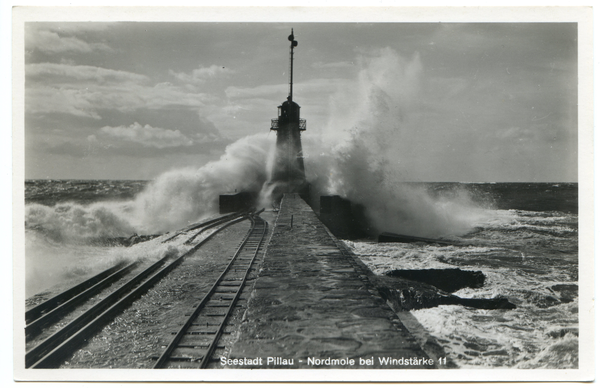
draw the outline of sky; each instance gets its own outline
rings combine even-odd
[[[244,137],[269,132],[270,122],[288,93],[289,45],[287,38],[292,27],[299,43],[294,56],[294,100],[302,106],[301,116],[307,120],[306,139],[341,136],[369,117],[394,116],[394,123],[382,119],[374,124],[390,131],[386,158],[411,181],[492,181],[577,181],[577,24],[570,23],[189,23],[179,22],[57,23],[27,22],[25,28],[25,179],[151,179],[171,169],[201,166],[222,156],[226,146]],[[372,98],[375,88],[385,96],[385,113],[374,105],[359,118],[354,117],[360,100]]]

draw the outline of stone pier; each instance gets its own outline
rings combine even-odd
[[[248,303],[248,307],[238,338],[229,355],[230,359],[262,359],[262,368],[435,368],[436,360],[430,360],[398,318],[373,287],[368,269],[350,254],[319,220],[311,208],[296,194],[286,194],[282,201],[280,211],[265,255],[263,264]],[[395,360],[395,365],[382,365],[380,359]]]

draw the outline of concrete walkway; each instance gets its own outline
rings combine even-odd
[[[327,230],[309,206],[297,194],[285,194],[259,277],[255,284],[238,340],[233,347],[225,367],[280,368],[434,368],[438,360],[430,360],[371,284],[364,268],[338,246],[338,242]]]

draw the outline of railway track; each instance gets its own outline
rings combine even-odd
[[[193,225],[176,233],[164,241],[171,241],[180,236],[187,237],[186,243],[191,243],[201,235],[202,237],[194,246],[185,253],[177,257],[169,254],[140,271],[135,275],[129,274],[142,263],[138,261],[129,264],[122,262],[29,310],[25,313],[26,323],[25,331],[27,340],[33,340],[34,346],[25,353],[25,368],[55,368],[67,357],[79,348],[87,339],[113,320],[116,316],[163,278],[220,231],[236,223],[249,218],[254,219],[250,213],[236,213]],[[92,305],[88,306],[73,319],[69,318],[84,305],[105,290],[110,290],[109,294]],[[47,327],[53,325],[58,328],[52,333],[45,333],[45,338],[35,341],[36,337],[42,337]],[[114,284],[120,281],[119,286],[114,289],[109,288]],[[190,232],[201,230],[189,237]],[[132,278],[125,281],[128,276]]]
[[[249,272],[259,253],[265,240],[268,226],[266,222],[259,217],[251,217],[252,227],[240,245],[225,269],[220,275],[211,288],[178,331],[173,333],[174,337],[158,358],[153,369],[168,368],[207,368],[211,362],[217,362],[212,357],[225,330],[228,320],[237,306]]]
[[[83,282],[78,285],[31,309],[26,312],[26,328],[25,326],[26,339],[34,338],[38,334],[45,328],[62,319],[68,314],[73,311],[83,303],[99,293],[129,273],[139,265],[138,260],[128,265],[122,262]]]
[[[162,243],[170,242],[175,239],[181,235],[195,230],[200,229],[200,231],[196,233],[190,238],[185,243],[190,243],[193,239],[212,227],[231,220],[235,219],[244,215],[244,212],[237,212],[239,213],[234,213],[206,221],[200,223],[194,224],[175,233],[171,236],[162,241]]]

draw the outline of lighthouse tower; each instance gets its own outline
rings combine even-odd
[[[304,164],[300,134],[302,131],[306,130],[306,121],[300,118],[300,107],[297,103],[293,101],[293,61],[294,49],[299,43],[294,39],[293,28],[291,34],[288,38],[290,42],[290,61],[289,94],[287,98],[278,108],[278,118],[271,120],[271,129],[277,132],[276,151],[274,165],[272,171],[271,182],[275,187],[273,193],[274,199],[280,196],[284,193],[295,193],[306,194],[308,187],[305,176]]]

